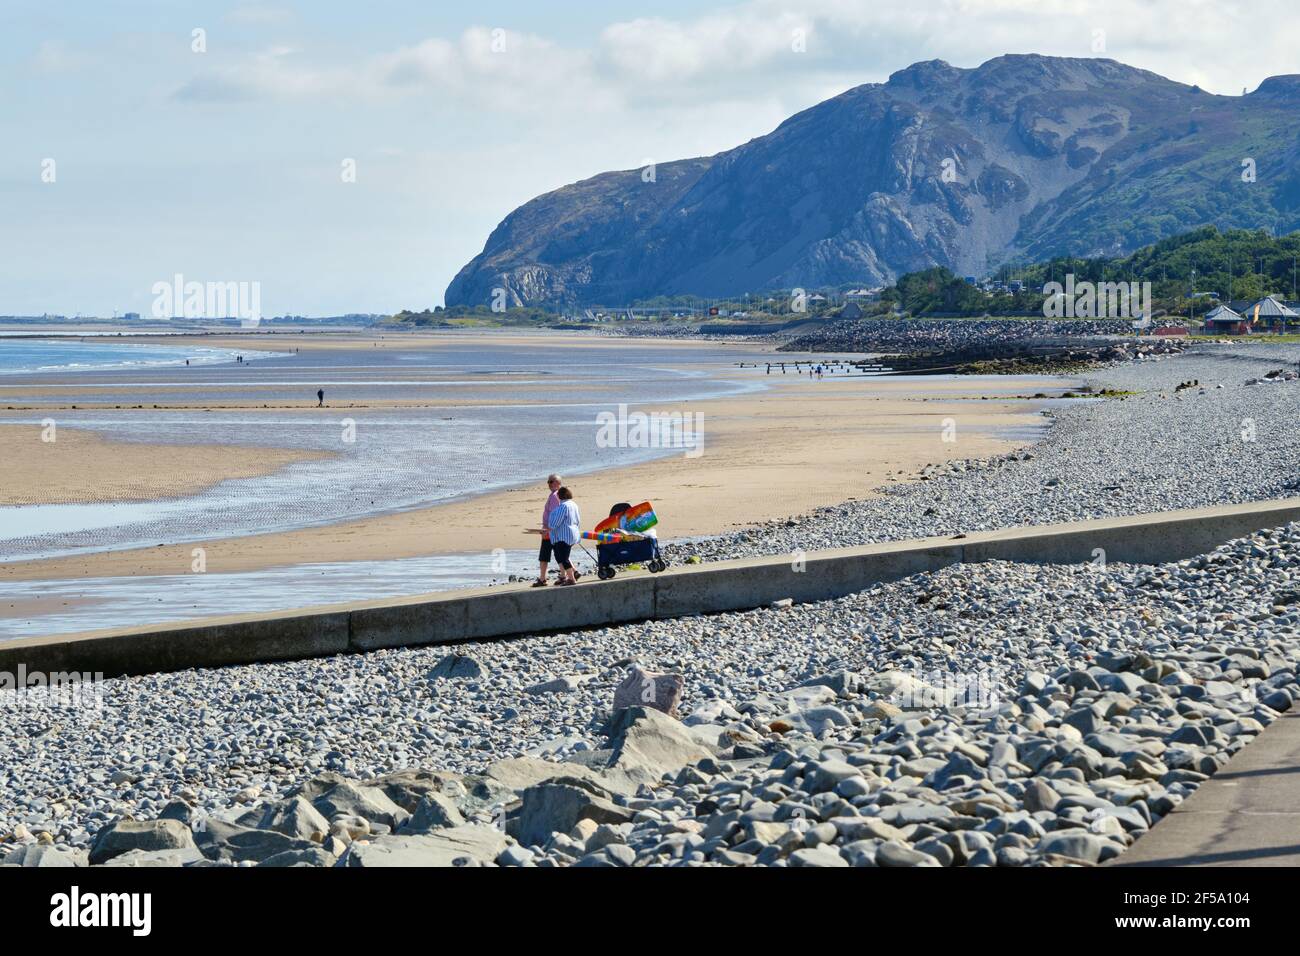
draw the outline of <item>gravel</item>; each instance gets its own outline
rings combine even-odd
[[[1264,381],[1268,372],[1300,365],[1300,345],[1243,344],[1203,345],[1175,357],[1119,365],[1085,376],[1093,390],[1135,394],[1056,405],[1046,412],[1054,421],[1045,438],[1028,450],[987,460],[961,460],[925,470],[910,483],[888,487],[880,497],[844,503],[793,519],[766,522],[729,535],[664,547],[673,562],[805,552],[825,548],[1216,505],[1290,496],[1300,491],[1300,381]],[[956,447],[961,448],[961,417],[956,418]],[[1184,382],[1200,383],[1178,391]],[[943,440],[938,425],[934,440]]]

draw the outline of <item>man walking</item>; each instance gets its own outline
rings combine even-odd
[[[324,393],[323,389],[319,389],[317,393],[318,401],[318,407],[323,407],[323,403]]]

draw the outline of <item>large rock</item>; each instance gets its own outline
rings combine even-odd
[[[1054,855],[1093,864],[1097,863],[1106,857],[1108,847],[1114,851],[1111,855],[1118,852],[1118,848],[1101,837],[1076,829],[1049,833],[1038,843],[1037,850],[1044,855]]]
[[[453,801],[446,797],[436,793],[426,793],[411,816],[402,826],[399,832],[407,834],[419,834],[445,828],[462,826],[467,822]]]
[[[248,861],[259,862],[284,852],[318,849],[318,845],[308,840],[297,839],[273,830],[259,829],[212,819],[195,831],[194,837],[198,847],[209,860],[237,862]]]
[[[633,812],[609,800],[576,786],[552,783],[547,783],[525,790],[518,815],[512,822],[512,832],[522,845],[543,845],[555,831],[567,834],[582,820],[589,820],[597,824],[617,824],[631,821]]]
[[[276,831],[292,838],[317,843],[322,842],[329,833],[330,825],[323,815],[309,802],[300,796],[294,796],[282,802],[268,807],[258,824],[258,828]]]
[[[0,859],[0,866],[16,866],[26,868],[64,868],[83,867],[89,865],[88,852],[63,845],[37,844],[17,846]]]
[[[357,816],[370,822],[381,824],[394,831],[411,815],[395,803],[382,788],[362,786],[346,780],[335,785],[311,801],[316,810],[330,822],[340,816]]]
[[[489,865],[510,845],[509,837],[497,828],[477,824],[439,830],[426,835],[386,835],[369,842],[352,843],[336,865],[343,867],[440,867]]]
[[[650,672],[634,666],[615,690],[613,707],[616,712],[626,708],[642,706],[655,709],[674,717],[684,689],[684,677],[679,674]]]
[[[675,719],[653,708],[634,706],[617,712],[607,727],[612,754],[606,766],[611,770],[620,771],[649,783],[656,783],[666,774],[674,774],[686,765],[715,755],[716,751],[697,740]]]
[[[528,788],[545,782],[563,779],[599,793],[633,795],[641,781],[623,772],[611,772],[603,768],[611,756],[608,751],[601,755],[596,767],[570,762],[556,762],[533,757],[509,758],[495,762],[487,767],[485,776],[491,784],[516,793],[521,793]]]
[[[195,848],[196,842],[190,828],[178,820],[162,820],[146,821],[118,820],[99,830],[89,853],[89,862],[94,865],[106,862],[114,857],[132,850],[143,850],[147,851]]]
[[[494,806],[511,797],[511,788],[485,776],[461,774],[447,771],[408,769],[381,776],[369,782],[369,786],[381,789],[391,800],[409,813],[415,813],[425,795],[435,795],[450,801],[462,815],[466,816]]]

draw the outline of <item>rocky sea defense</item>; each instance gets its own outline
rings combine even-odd
[[[1300,523],[1235,540],[1210,554],[1161,566],[975,564],[919,575],[835,600],[457,647],[400,649],[330,658],[104,680],[95,706],[44,702],[35,690],[0,701],[0,866],[764,865],[789,866],[1093,865],[1119,855],[1300,697]],[[947,467],[885,496],[738,536],[721,548],[729,555],[823,546],[1295,494],[1300,473],[1295,423],[1300,383],[1267,372],[1295,364],[1297,348],[1235,346],[1106,370],[1097,384],[1141,394],[1055,410],[1057,424],[1033,453]]]

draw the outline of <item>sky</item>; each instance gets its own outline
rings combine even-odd
[[[716,153],[773,130],[785,117],[854,86],[879,81],[917,60],[938,59],[966,68],[1007,52],[1109,57],[1218,93],[1236,95],[1296,66],[1300,16],[1291,0],[883,0],[576,2],[565,0],[366,0],[0,0],[0,315],[150,313],[158,282],[258,282],[263,315],[383,313],[441,305],[446,286],[508,212],[535,196],[606,170]]]

